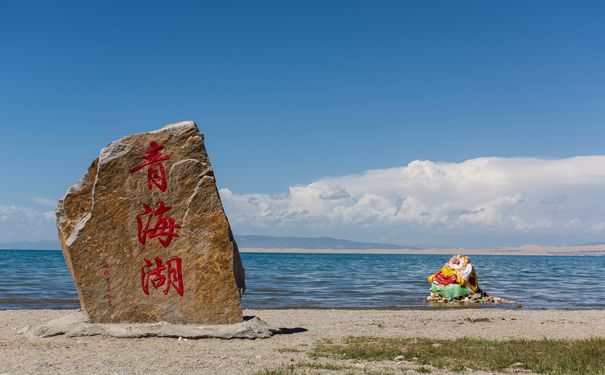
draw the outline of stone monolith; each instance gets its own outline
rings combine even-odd
[[[242,322],[240,296],[245,288],[244,272],[236,245],[216,187],[214,174],[204,144],[204,138],[194,122],[180,122],[148,133],[134,134],[113,142],[103,149],[80,181],[69,189],[57,208],[57,224],[64,257],[73,275],[82,308],[93,323],[143,323],[164,321],[172,323],[227,324]]]

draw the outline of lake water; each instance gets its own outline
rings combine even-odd
[[[241,253],[246,273],[247,291],[242,300],[244,308],[429,308],[425,300],[430,285],[425,278],[438,270],[449,257],[444,255],[398,255]],[[495,256],[472,256],[481,287],[492,295],[516,300],[526,309],[605,309],[605,299],[601,290],[594,285],[595,279],[605,268],[605,257]],[[71,309],[80,307],[72,278],[60,251],[34,251],[0,250],[0,309]]]

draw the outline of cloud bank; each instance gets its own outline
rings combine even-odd
[[[605,155],[552,160],[533,158],[508,158],[490,157],[473,159],[458,163],[414,161],[403,167],[371,170],[359,174],[319,179],[309,184],[292,186],[282,194],[236,194],[227,188],[219,189],[226,211],[236,234],[255,234],[305,236],[331,236],[359,241],[396,243],[409,246],[468,247],[514,246],[531,243],[560,245],[593,242],[605,242]],[[54,212],[47,210],[55,200],[41,198],[33,200],[39,208],[11,205],[0,207],[0,242],[53,240],[57,239]]]
[[[25,241],[36,241],[57,240],[57,232],[55,224],[55,211],[41,211],[30,207],[20,206],[14,206],[0,206],[0,242],[3,243]]]
[[[459,163],[434,162],[416,160],[403,167],[372,170],[359,174],[321,179],[306,185],[291,186],[286,193],[279,195],[255,194],[236,194],[227,188],[220,189],[225,208],[236,233],[260,233],[274,235],[336,236],[357,240],[393,242],[408,245],[457,246],[484,246],[517,245],[528,243],[554,244],[599,241],[605,242],[605,156],[590,156],[552,160],[533,158],[510,158],[488,157],[472,159]]]

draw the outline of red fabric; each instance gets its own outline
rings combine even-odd
[[[434,279],[436,281],[440,284],[444,286],[451,284],[453,284],[457,282],[457,278],[455,275],[449,276],[444,276],[440,270],[435,276]]]

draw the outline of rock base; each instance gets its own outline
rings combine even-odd
[[[18,333],[31,337],[38,337],[42,338],[63,335],[67,337],[100,336],[123,338],[164,337],[195,339],[211,338],[226,339],[247,339],[268,338],[281,331],[273,328],[257,317],[252,318],[236,324],[217,325],[173,324],[164,322],[152,323],[90,323],[89,319],[85,313],[78,311],[41,325],[21,329]]]

